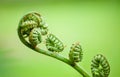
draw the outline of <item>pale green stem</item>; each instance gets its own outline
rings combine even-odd
[[[61,56],[56,53],[55,53],[48,51],[43,50],[37,47],[34,47],[25,40],[21,34],[20,29],[20,27],[18,27],[18,35],[22,43],[24,44],[31,49],[37,51],[35,52],[41,53],[48,56],[53,57],[71,66],[76,70],[84,77],[90,77],[88,73],[87,74],[85,70],[84,70],[79,66],[75,63],[73,65],[73,62],[68,59],[65,58]]]
[[[36,51],[43,54],[47,55],[51,57],[53,57],[71,66],[75,69],[81,74],[84,76],[82,77],[90,77],[83,69],[76,64],[72,64],[74,63],[68,59],[65,58],[56,53],[55,53],[48,51],[43,50],[37,47],[36,46],[35,51]]]

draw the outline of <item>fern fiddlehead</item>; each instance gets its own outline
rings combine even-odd
[[[38,28],[33,28],[30,33],[29,37],[29,41],[31,44],[32,45],[35,47],[37,45],[42,42],[41,34]]]
[[[84,77],[90,77],[88,73],[75,63],[78,62],[80,62],[82,60],[83,54],[80,44],[78,43],[73,44],[70,49],[69,55],[69,59],[65,58],[57,53],[52,53],[55,52],[60,52],[64,50],[64,46],[62,42],[54,35],[52,34],[48,34],[48,26],[45,22],[43,18],[40,14],[36,12],[31,12],[33,13],[29,13],[22,17],[22,18],[19,23],[18,30],[18,35],[22,43],[24,44],[31,49],[39,53],[41,53],[48,56],[55,58],[71,66],[76,70]],[[103,64],[105,63],[101,61],[103,60],[100,60],[101,66],[105,69],[101,72],[105,72],[103,73],[99,72],[98,71],[96,75],[96,71],[93,70],[95,70],[100,66],[96,67],[93,67],[97,65],[91,64],[92,67],[91,67],[93,74],[94,77],[107,77],[109,72],[109,68],[107,67],[108,66]],[[43,39],[42,40],[42,36],[45,36],[43,35],[47,35],[46,42],[45,44],[47,49],[48,50],[44,50],[38,47],[37,45],[41,43]],[[99,59],[98,58],[96,59],[95,57],[95,61]],[[97,71],[103,70],[101,69]],[[104,58],[105,57],[101,58],[104,59]],[[108,61],[104,60],[106,62]],[[97,64],[96,61],[95,63]]]
[[[52,51],[59,52],[63,51],[64,47],[63,43],[54,35],[52,34],[48,34],[46,41],[46,46],[49,51]]]
[[[69,59],[74,62],[78,62],[82,60],[83,54],[82,49],[79,43],[74,43],[76,44],[72,44],[69,55]]]
[[[28,37],[30,33],[31,30],[36,27],[40,27],[40,23],[41,21],[35,13],[28,13],[30,14],[26,14],[21,20],[19,24],[19,26],[21,29],[21,34],[26,37]]]
[[[91,69],[93,76],[94,77],[108,77],[108,76],[110,72],[110,68],[109,64],[107,60],[103,55],[99,54],[98,54],[95,56],[94,57],[91,64]]]
[[[21,20],[19,24],[19,27],[21,27],[21,34],[25,37],[29,36],[30,33],[33,28],[40,28],[41,29],[41,33],[44,35],[47,34],[48,31],[47,26],[45,23],[42,22],[44,22],[43,19],[40,14],[33,12],[34,13],[29,13],[24,16]]]

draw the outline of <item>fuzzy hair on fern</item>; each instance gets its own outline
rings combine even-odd
[[[26,46],[31,49],[39,53],[55,58],[58,60],[59,60],[67,64],[72,67],[77,71],[84,77],[108,77],[110,72],[110,66],[106,58],[101,54],[97,54],[93,59],[91,64],[91,68],[92,76],[90,75],[81,67],[79,62],[82,62],[83,57],[83,53],[81,45],[78,43],[76,43],[72,44],[72,45],[69,52],[68,57],[69,58],[64,57],[57,52],[62,52],[64,49],[64,45],[61,40],[57,38],[54,34],[50,33],[48,29],[48,25],[46,24],[44,18],[41,16],[42,15],[36,12],[31,12],[29,13],[24,15],[21,19],[18,26],[17,32],[21,42]],[[38,44],[42,44],[40,43],[42,42],[45,41],[46,50],[41,49]],[[43,36],[47,38],[45,39],[43,39]]]

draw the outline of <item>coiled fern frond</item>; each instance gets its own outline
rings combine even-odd
[[[28,37],[32,29],[35,28],[40,27],[40,22],[42,22],[41,18],[40,20],[40,15],[36,13],[28,13],[30,14],[26,14],[21,20],[19,24],[19,27],[21,27],[21,33],[24,37]]]
[[[62,42],[54,35],[52,34],[48,34],[46,41],[46,46],[49,51],[54,51],[52,52],[56,51],[54,52],[60,52],[64,50],[64,46]]]
[[[91,69],[93,76],[94,77],[108,77],[108,76],[110,72],[110,68],[109,64],[107,60],[103,55],[99,54],[98,54],[95,56],[94,57],[91,64]]]
[[[35,46],[42,42],[41,33],[40,34],[40,29],[36,28],[33,28],[30,33],[29,37],[29,41],[31,44],[31,45]]]
[[[30,13],[29,13],[22,17],[21,21],[20,19],[19,27],[21,27],[21,33],[24,37],[28,37],[30,33],[33,28],[39,28],[42,30],[40,30],[42,35],[46,35],[48,31],[47,27],[48,29],[48,27],[46,23],[42,23],[45,21],[43,21],[43,17],[38,13],[34,12]]]
[[[69,59],[74,62],[78,62],[82,60],[83,56],[82,48],[81,47],[79,43],[75,43],[74,45],[73,43],[70,49],[69,55]]]
[[[22,39],[20,40],[25,42],[24,43],[32,48],[32,47],[36,47],[36,45],[42,42],[42,35],[46,35],[48,32],[48,27],[46,23],[44,22],[43,18],[40,14],[36,12],[31,12],[33,13],[29,13],[23,16],[20,21],[19,24],[18,31],[19,37]],[[28,38],[28,40],[26,39],[24,38]]]

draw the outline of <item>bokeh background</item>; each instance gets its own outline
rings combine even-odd
[[[109,76],[110,77],[119,77],[120,73],[120,41],[120,5],[119,1],[115,0],[61,0],[0,0],[0,77],[82,77],[79,73],[72,68],[66,64],[55,59],[38,53],[28,48],[21,43],[18,37],[17,32],[18,23],[22,16],[32,11],[36,11],[40,13],[45,19],[46,23],[48,23],[49,27],[49,31],[59,37],[62,42],[66,45],[66,46],[65,50],[60,54],[68,58],[68,55],[69,49],[72,43],[77,42],[79,41],[82,46],[84,53],[83,61],[79,63],[91,76],[90,64],[93,57],[94,56],[99,53],[105,55],[109,62],[111,67],[111,72]]]

